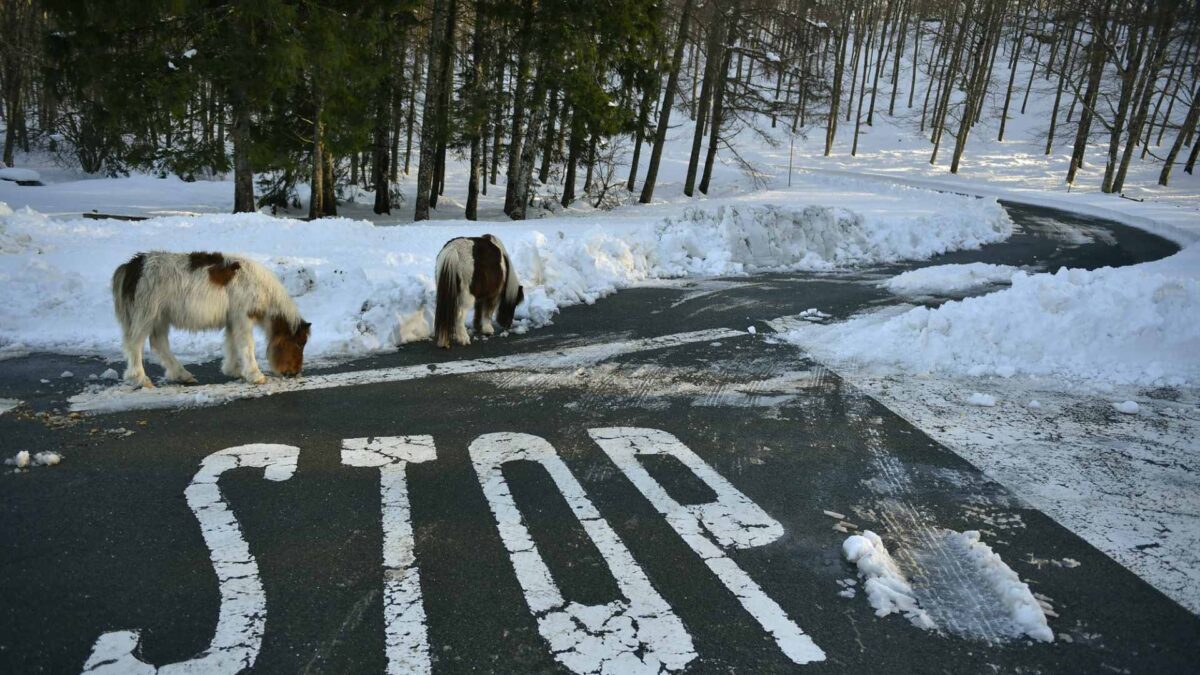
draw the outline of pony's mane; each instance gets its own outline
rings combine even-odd
[[[289,327],[293,332],[298,330],[303,320],[299,310],[293,299],[276,275],[258,262],[242,256],[227,256],[238,260],[242,265],[242,269],[250,273],[247,280],[259,287],[261,295],[266,301],[266,305],[263,309],[265,314],[269,317],[279,317],[286,321]]]

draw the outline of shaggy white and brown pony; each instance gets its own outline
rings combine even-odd
[[[436,259],[437,293],[435,319],[435,342],[438,347],[449,348],[451,337],[461,345],[471,344],[465,325],[466,313],[474,305],[474,325],[476,332],[485,335],[493,335],[492,316],[494,312],[496,322],[504,329],[511,327],[516,308],[524,299],[523,289],[503,244],[491,234],[480,237],[465,237],[453,239],[446,243]]]
[[[143,368],[143,348],[146,338],[165,368],[168,381],[195,384],[195,379],[170,351],[168,336],[171,326],[191,331],[225,329],[223,373],[259,385],[266,379],[256,363],[253,324],[261,325],[268,338],[267,354],[273,371],[285,376],[295,376],[301,372],[304,348],[312,325],[301,318],[298,309],[277,277],[257,262],[244,257],[211,252],[177,253],[157,251],[138,254],[113,272],[112,287],[115,310],[123,332],[123,347],[127,360],[125,380],[136,386],[153,387]]]

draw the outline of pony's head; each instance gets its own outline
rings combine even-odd
[[[518,286],[514,297],[510,299],[509,294],[505,293],[501,295],[496,317],[497,322],[503,329],[509,329],[513,322],[515,312],[517,307],[524,299],[523,286]]]
[[[273,370],[283,376],[292,377],[300,374],[303,362],[303,352],[311,331],[311,323],[301,320],[294,329],[289,321],[282,317],[276,315],[270,323],[270,332],[267,351],[269,361]]]

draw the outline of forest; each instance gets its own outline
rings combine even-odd
[[[448,160],[468,165],[465,218],[476,219],[479,195],[503,189],[505,214],[522,220],[538,200],[605,204],[653,200],[666,135],[684,119],[695,123],[683,193],[708,193],[715,161],[739,164],[751,176],[759,169],[739,155],[739,140],[781,127],[806,138],[825,138],[825,155],[835,152],[835,139],[851,139],[850,153],[857,153],[860,134],[883,117],[906,116],[927,140],[929,161],[955,172],[970,160],[968,141],[987,117],[999,118],[998,140],[1004,140],[1007,123],[1024,112],[1035,86],[1054,94],[1044,129],[1046,153],[1069,151],[1062,179],[1072,185],[1083,162],[1104,161],[1102,191],[1120,194],[1133,160],[1161,163],[1157,182],[1167,185],[1176,164],[1192,173],[1197,157],[1196,127],[1200,111],[1200,29],[1197,4],[1178,0],[386,0],[114,0],[97,4],[63,0],[0,0],[0,65],[5,165],[14,166],[14,152],[44,151],[87,173],[117,176],[137,171],[193,179],[232,175],[235,212],[300,206],[304,194],[310,219],[334,215],[347,188],[373,191],[375,214],[411,208],[415,220],[427,219],[446,187]],[[415,199],[405,204],[396,185],[415,175]],[[1104,154],[1086,155],[1098,143]]]

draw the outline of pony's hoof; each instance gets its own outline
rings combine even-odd
[[[191,373],[187,373],[176,377],[168,378],[173,383],[185,386],[195,386],[199,384],[196,378]]]
[[[131,382],[132,386],[136,389],[151,389],[156,388],[152,381],[148,378],[141,378],[140,380],[136,380]]]
[[[247,383],[254,385],[260,385],[265,384],[267,380],[266,376],[260,373],[256,376],[247,376],[245,379]]]
[[[482,335],[491,336],[495,334],[494,328],[490,325],[486,326],[480,331]]]

